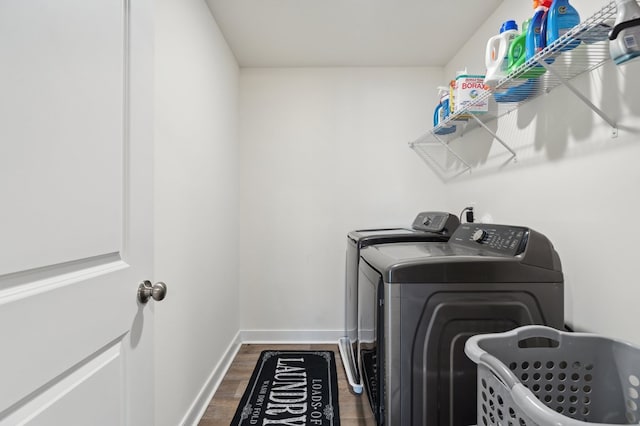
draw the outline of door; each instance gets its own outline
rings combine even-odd
[[[0,271],[0,425],[153,425],[152,303],[142,304],[135,299],[138,284],[152,275],[152,51],[151,0],[4,0],[0,1]]]

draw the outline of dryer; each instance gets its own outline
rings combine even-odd
[[[464,355],[464,343],[473,334],[506,331],[525,324],[542,324],[561,329],[564,321],[563,276],[559,257],[550,241],[543,235],[527,227],[472,223],[460,225],[448,242],[380,244],[362,248],[359,266],[357,359],[367,399],[378,424],[392,425],[465,426],[476,423],[476,365]]]
[[[362,392],[362,384],[357,363],[356,351],[358,331],[357,327],[358,321],[358,269],[360,257],[360,252],[363,248],[377,244],[407,242],[444,242],[448,240],[459,224],[458,216],[444,212],[421,212],[416,217],[410,227],[362,229],[349,232],[347,236],[347,243],[345,269],[345,336],[339,340],[339,348],[342,361],[350,388],[353,392],[358,394]]]

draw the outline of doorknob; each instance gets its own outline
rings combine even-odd
[[[162,282],[158,282],[152,285],[150,281],[146,280],[139,284],[137,296],[140,302],[144,304],[148,302],[149,298],[152,298],[157,301],[162,301],[165,297],[167,292],[167,288],[166,284]]]

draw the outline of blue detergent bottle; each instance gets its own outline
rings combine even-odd
[[[545,47],[550,45],[548,44],[551,44],[547,41],[548,27],[548,22],[549,22],[548,18],[549,10],[547,10],[544,14],[542,18],[541,36],[542,36],[545,43]],[[553,56],[548,56],[548,57],[544,59],[547,64],[551,64],[555,62],[555,55]],[[551,6],[551,3],[548,5]]]
[[[543,24],[544,20],[548,15],[549,6],[552,4],[550,0],[534,0],[534,14],[527,30],[526,45],[526,54],[527,60],[545,48],[547,39],[546,34],[543,33]]]
[[[568,0],[553,0],[547,17],[548,21],[547,26],[547,33],[546,40],[547,44],[553,43],[565,34],[571,29],[580,23],[580,16],[574,7],[570,5]],[[580,39],[574,39],[560,49],[562,51],[566,51],[576,48],[580,43]]]

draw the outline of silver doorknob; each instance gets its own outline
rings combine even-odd
[[[166,296],[167,288],[166,284],[162,282],[158,282],[152,285],[150,281],[146,280],[139,284],[138,291],[138,300],[144,304],[148,302],[149,298],[153,298],[154,300],[159,301],[163,300]]]

